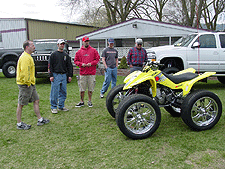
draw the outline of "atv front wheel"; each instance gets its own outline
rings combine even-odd
[[[209,91],[203,90],[198,90],[192,93],[191,93],[185,98],[183,103],[181,107],[181,115],[182,119],[185,123],[187,125],[193,130],[199,131],[211,129],[213,127],[217,124],[221,116],[222,112],[222,104],[218,96],[215,94]]]
[[[141,94],[136,94],[125,98],[119,105],[116,114],[116,121],[119,128],[123,134],[130,138],[135,139],[143,139],[148,137],[152,135],[158,128],[160,124],[161,120],[161,114],[160,109],[156,102],[151,98],[145,95]]]

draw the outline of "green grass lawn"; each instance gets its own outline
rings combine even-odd
[[[52,114],[50,110],[49,96],[50,92],[50,82],[45,78],[38,78],[36,87],[40,98],[40,109],[43,117],[50,119],[50,123],[43,126],[36,126],[37,118],[33,110],[33,106],[31,103],[23,108],[22,120],[26,123],[31,124],[32,128],[26,131],[16,130],[16,113],[18,92],[18,88],[14,79],[5,78],[1,72],[0,74],[0,168],[88,168],[98,169],[107,168],[143,169],[148,168],[175,168],[200,169],[204,168],[211,169],[224,168],[225,160],[225,115],[223,113],[219,122],[215,127],[210,130],[199,132],[192,131],[184,123],[181,118],[174,118],[161,107],[162,117],[160,126],[156,132],[149,138],[142,140],[132,140],[123,135],[117,126],[115,120],[108,114],[105,104],[105,98],[100,99],[99,94],[102,84],[104,80],[104,76],[96,76],[96,85],[92,100],[93,104],[92,108],[87,107],[87,92],[85,96],[85,106],[80,108],[74,108],[80,99],[78,86],[75,76],[72,82],[67,85],[68,95],[65,105],[71,110],[68,112],[61,112],[57,114]],[[224,85],[215,80],[207,83],[196,83],[195,88],[210,90],[218,95],[223,103],[225,102],[225,85]],[[124,77],[118,77],[118,84],[122,84]]]

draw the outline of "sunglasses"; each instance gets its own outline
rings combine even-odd
[[[143,45],[140,43],[141,44],[136,44],[139,46]]]

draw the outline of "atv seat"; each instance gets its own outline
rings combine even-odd
[[[173,82],[176,84],[186,81],[193,79],[199,76],[198,75],[198,74],[193,73],[189,72],[183,74],[177,75],[173,75],[167,74],[163,72],[163,74]]]

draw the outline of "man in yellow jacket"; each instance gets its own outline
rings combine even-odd
[[[49,120],[42,117],[41,118],[39,107],[39,97],[36,90],[35,83],[35,67],[33,59],[30,55],[35,51],[35,47],[33,43],[33,42],[28,40],[23,43],[24,52],[23,52],[18,61],[17,66],[17,72],[16,81],[18,85],[19,89],[18,101],[17,112],[16,111],[17,117],[17,129],[27,130],[31,128],[31,125],[26,124],[21,121],[22,109],[24,105],[28,105],[29,102],[33,102],[34,112],[36,113],[38,120],[37,125],[40,126],[49,123]]]

